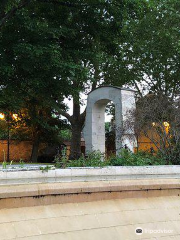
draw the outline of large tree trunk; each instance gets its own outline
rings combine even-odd
[[[72,124],[72,133],[71,144],[71,148],[70,159],[78,159],[81,155],[81,136],[82,128],[81,124],[77,123],[79,122],[74,122],[76,123]]]
[[[33,142],[32,150],[31,155],[31,160],[30,158],[31,162],[36,163],[37,163],[38,156],[38,152],[40,143],[40,138],[38,134],[36,133],[34,133]]]
[[[61,114],[68,119],[68,120],[71,124],[72,135],[71,140],[71,146],[70,159],[76,159],[80,157],[81,155],[81,133],[83,129],[85,121],[86,111],[86,110],[82,113],[80,113],[80,95],[79,93],[74,96],[73,97],[73,114],[71,117],[67,112],[61,111],[60,110],[60,114]],[[96,89],[97,85],[97,81],[99,80],[99,72],[98,68],[95,68],[95,80],[92,84],[92,90]],[[73,84],[73,88],[76,89],[78,85],[78,84],[79,83],[75,82]]]
[[[80,157],[81,155],[81,133],[83,130],[84,124],[85,122],[86,110],[82,113],[80,113],[80,95],[73,97],[73,114],[69,119],[71,123],[72,130],[71,147],[70,159],[76,159]],[[96,80],[99,78],[99,72],[98,68],[95,68],[95,78]],[[96,89],[97,83],[97,81],[94,81],[92,84],[92,90]],[[77,87],[75,81],[74,84],[74,88],[76,88]]]
[[[71,124],[72,132],[71,144],[71,148],[70,159],[78,159],[81,155],[81,133],[83,129],[85,118],[85,113],[81,114],[80,111],[80,107],[79,98],[77,99],[78,98],[74,99],[73,100],[73,112]]]

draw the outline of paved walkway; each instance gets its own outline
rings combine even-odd
[[[143,240],[147,239],[152,240],[180,240],[180,179],[147,179],[137,180],[133,180],[82,182],[56,183],[8,185],[0,186],[0,240],[99,240],[133,240],[139,239]],[[136,228],[141,228],[143,232],[140,236],[135,233]]]
[[[45,206],[39,206],[9,209],[0,209],[0,240],[14,239],[19,240],[102,240],[121,240],[148,239],[153,240],[157,239],[164,240],[180,240],[180,197],[176,196],[165,196],[163,197],[137,198],[111,200],[107,200],[91,202],[77,203],[57,204]],[[143,235],[136,235],[135,230],[138,226],[143,229]],[[159,233],[146,233],[151,230],[161,231]]]

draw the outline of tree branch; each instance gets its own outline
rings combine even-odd
[[[76,3],[71,3],[71,1],[63,2],[62,2],[59,0],[38,0],[39,2],[50,3],[56,4],[67,7],[71,7],[75,8],[80,7],[97,6],[105,6],[108,4],[106,3],[91,3],[87,4],[79,3],[80,4]]]
[[[32,0],[24,0],[20,1],[20,2],[18,6],[15,6],[10,10],[6,13],[4,15],[0,21],[0,28],[1,30],[2,26],[4,26],[7,21],[8,20],[15,15],[17,11],[23,8],[28,5],[31,1]],[[84,6],[82,5],[75,4],[68,2],[62,2],[58,0],[37,0],[38,2],[49,3],[57,4],[62,6],[71,7],[75,7]]]
[[[19,4],[18,6],[14,7],[5,14],[4,15],[0,21],[0,28],[1,30],[2,26],[4,26],[7,21],[8,20],[15,15],[17,11],[28,5],[31,1],[32,0],[22,0]],[[93,6],[103,6],[103,4],[102,3],[86,4],[82,4],[72,3],[68,1],[66,2],[62,2],[58,0],[37,0],[37,2],[50,3],[56,4],[67,7],[71,7],[75,8],[80,7]],[[105,3],[104,5],[106,5]]]
[[[77,7],[82,5],[80,5],[71,3],[67,1],[68,2],[62,2],[58,0],[37,0],[37,1],[45,3],[51,3],[56,4],[67,7]]]
[[[138,86],[138,85],[134,79],[133,82],[138,92],[140,97],[143,97],[143,95]]]
[[[58,110],[58,113],[63,116],[66,117],[69,122],[72,123],[73,120],[71,115],[66,112],[62,110]]]
[[[31,0],[22,0],[19,4],[18,6],[14,7],[6,13],[0,21],[0,29],[6,22],[6,21],[15,15],[17,11],[21,9],[30,3]]]

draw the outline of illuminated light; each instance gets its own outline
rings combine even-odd
[[[2,113],[0,113],[0,119],[2,119],[2,121],[5,117],[6,116]]]
[[[152,126],[155,126],[157,124],[154,122],[153,121]]]
[[[16,121],[18,119],[18,115],[17,114],[13,114],[12,116]]]
[[[162,123],[164,124],[164,126],[168,128],[168,127],[171,125],[167,122]]]

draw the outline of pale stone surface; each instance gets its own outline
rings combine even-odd
[[[0,199],[17,198],[41,196],[53,195],[74,194],[88,193],[101,192],[111,192],[134,191],[161,190],[165,190],[176,189],[180,190],[180,179],[144,179],[140,180],[132,180],[110,181],[84,182],[60,183],[33,184],[23,185],[24,184],[11,186],[8,185],[4,186],[0,186]]]
[[[142,239],[157,240],[180,239],[180,179],[144,179],[140,180],[103,181],[91,182],[51,183],[43,184],[30,184],[26,185],[0,186],[0,240],[23,240],[57,240],[90,240],[94,239],[99,240],[115,240],[124,239],[131,240]],[[135,234],[135,229],[140,226],[143,230],[143,234],[139,236]],[[148,232],[148,230],[161,230],[157,233],[153,232]],[[172,232],[167,233],[163,232],[169,230]]]
[[[83,181],[87,182],[94,181],[119,180],[130,179],[136,179],[169,178],[175,178],[180,179],[180,166],[174,166],[139,166],[130,167],[132,166],[124,167],[126,166],[116,167],[92,168],[93,167],[85,168],[80,168],[62,169],[50,170],[47,172],[38,171],[16,172],[0,172],[0,186],[6,184],[8,185],[34,183],[41,183],[64,182],[79,182]]]
[[[105,123],[104,125],[105,117],[105,108],[107,104],[112,100],[115,106],[116,136],[116,154],[118,154],[123,146],[127,145],[131,151],[134,151],[134,147],[136,146],[136,141],[133,129],[124,130],[124,123],[128,116],[128,112],[135,109],[135,104],[134,91],[128,89],[124,89],[116,87],[108,86],[103,86],[105,87],[100,87],[93,91],[88,95],[87,104],[86,118],[84,131],[84,135],[86,147],[86,152],[98,151],[98,149],[101,153],[105,153]]]
[[[138,198],[162,196],[180,196],[180,179],[148,179],[144,180],[129,180],[113,181],[87,182],[57,183],[20,185],[8,186],[0,186],[0,209],[9,208],[16,208],[37,206],[46,205],[58,204],[63,203],[73,203],[88,202],[111,199]]]
[[[180,197],[176,196],[162,196],[164,197],[141,198],[107,200],[90,202],[75,203],[59,204],[46,206],[26,207],[10,209],[0,209],[0,239],[5,240],[10,239],[15,240],[89,240],[117,240],[121,239],[130,240],[134,240],[139,239],[143,240],[147,239],[152,240],[180,240]],[[145,230],[170,230],[170,233],[166,233],[162,232],[158,233],[150,233]],[[140,226],[143,230],[143,234],[139,236],[135,234],[135,229]]]

